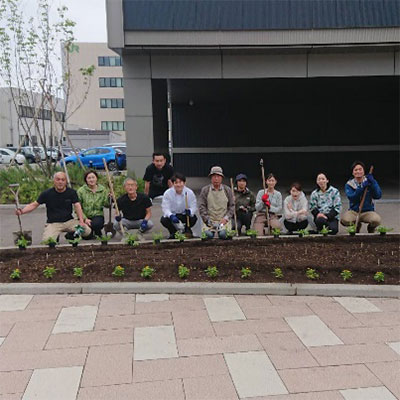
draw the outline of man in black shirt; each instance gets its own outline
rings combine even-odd
[[[139,233],[143,233],[149,230],[153,227],[153,222],[150,220],[151,216],[151,208],[152,204],[150,198],[145,194],[141,193],[137,193],[137,181],[131,178],[126,178],[124,182],[124,188],[126,193],[117,199],[117,204],[120,212],[122,212],[123,217],[117,216],[114,225],[114,229],[121,233],[120,222],[121,221],[123,226],[126,230],[135,229],[139,229]]]
[[[173,186],[171,181],[174,171],[173,167],[169,164],[167,162],[165,155],[160,153],[153,153],[153,162],[147,167],[144,175],[145,187],[144,192],[152,199],[163,194],[168,188]]]
[[[46,204],[47,220],[43,234],[43,242],[50,237],[56,239],[61,232],[75,232],[75,228],[78,224],[84,228],[82,236],[86,237],[90,234],[91,230],[84,222],[82,210],[76,191],[67,187],[67,182],[65,172],[57,172],[53,177],[54,187],[46,190],[40,194],[37,200],[27,205],[22,209],[17,209],[15,214],[20,215],[29,213],[36,209],[41,204]],[[72,215],[72,205],[74,207],[79,220],[74,219]]]

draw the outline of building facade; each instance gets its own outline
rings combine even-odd
[[[125,141],[124,91],[123,86],[122,61],[121,57],[113,51],[108,48],[106,43],[92,43],[76,42],[77,50],[69,54],[69,61],[72,80],[71,89],[71,93],[69,97],[68,106],[70,116],[67,121],[70,128],[80,128],[97,130],[112,131],[120,133]],[[91,81],[86,100],[79,108],[77,108],[85,94],[87,87],[84,83],[84,78],[80,72],[80,68],[89,66],[94,64],[95,68]],[[67,71],[66,62],[66,55],[63,53],[63,73]]]
[[[156,0],[149,2],[134,0],[107,0],[108,46],[123,57],[128,167],[141,176],[154,150],[166,152],[171,147],[174,167],[190,176],[205,176],[213,164],[222,165],[229,177],[241,172],[259,175],[259,159],[263,158],[267,171],[273,171],[283,177],[301,178],[298,173],[313,177],[321,168],[331,175],[348,176],[351,160],[360,159],[374,166],[379,176],[398,177],[399,153],[399,86],[400,64],[399,48],[400,26],[400,6],[398,1],[386,0],[355,1],[265,0],[224,0],[202,1]]]

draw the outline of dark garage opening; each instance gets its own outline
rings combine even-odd
[[[176,170],[185,172],[186,176],[206,176],[211,165],[219,164],[223,167],[227,176],[233,176],[240,171],[254,177],[260,174],[259,159],[263,157],[267,171],[273,171],[282,179],[310,179],[321,170],[326,171],[332,178],[345,179],[349,176],[349,167],[354,159],[362,159],[367,165],[374,164],[377,178],[389,182],[399,180],[399,77],[336,77],[331,78],[238,79],[222,80],[207,79],[171,81],[173,161]],[[352,151],[332,150],[324,146],[371,146],[361,151],[360,147]],[[304,152],[296,147],[323,146],[322,150],[314,147],[312,152]],[[268,152],[266,148],[279,148],[279,152]],[[221,146],[225,152],[216,152]],[[246,148],[251,148],[251,153],[246,152]],[[291,153],[284,149],[291,148]]]

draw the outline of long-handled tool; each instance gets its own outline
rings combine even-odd
[[[114,237],[116,233],[116,231],[114,228],[112,221],[112,204],[110,201],[109,208],[109,219],[108,223],[104,225],[104,230],[106,234],[109,233],[111,233],[111,237]]]
[[[264,165],[262,157],[260,160],[260,164],[261,168],[263,185],[264,194],[268,193],[267,192],[266,189],[265,178]],[[266,216],[268,227],[268,234],[271,234],[271,230],[269,214],[269,210],[267,206],[266,207]]]
[[[27,240],[29,245],[32,244],[32,231],[23,231],[22,226],[20,215],[17,214],[18,221],[20,230],[17,232],[13,232],[14,240],[15,244],[17,244],[17,241],[23,237]],[[10,191],[13,193],[15,201],[16,209],[20,209],[19,197],[18,196],[20,188],[20,184],[10,184],[9,187]],[[16,190],[13,189],[16,188]]]
[[[107,177],[111,195],[113,200],[116,212],[116,216],[119,217],[121,217],[119,209],[117,203],[114,191],[112,182],[108,168],[107,164],[105,159],[103,157],[103,162]],[[121,232],[122,236],[123,234],[124,236],[125,232],[121,219],[119,221]]]
[[[364,190],[360,203],[359,209],[356,220],[356,228],[358,232],[358,226],[360,223],[360,217],[365,200],[368,189],[368,187],[367,186]],[[371,173],[372,175],[374,166],[371,166],[369,172],[370,175]]]
[[[233,180],[234,179],[230,178],[230,182],[233,199],[234,207],[234,219],[236,232],[236,236],[239,236],[239,234],[237,222],[236,205],[235,196],[234,191]]]
[[[193,233],[190,226],[190,219],[188,214],[186,214],[186,221],[185,232],[184,232],[186,237],[188,238],[192,238],[193,237]],[[188,202],[187,192],[185,192],[185,208],[188,209],[189,209]]]

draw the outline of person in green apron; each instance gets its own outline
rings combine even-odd
[[[202,188],[199,198],[199,210],[203,223],[203,230],[209,238],[214,238],[216,233],[220,239],[227,239],[227,230],[231,230],[231,219],[234,213],[234,200],[232,192],[230,188],[222,183],[224,176],[222,168],[218,166],[215,166],[211,168],[209,175],[211,180],[210,184]]]

